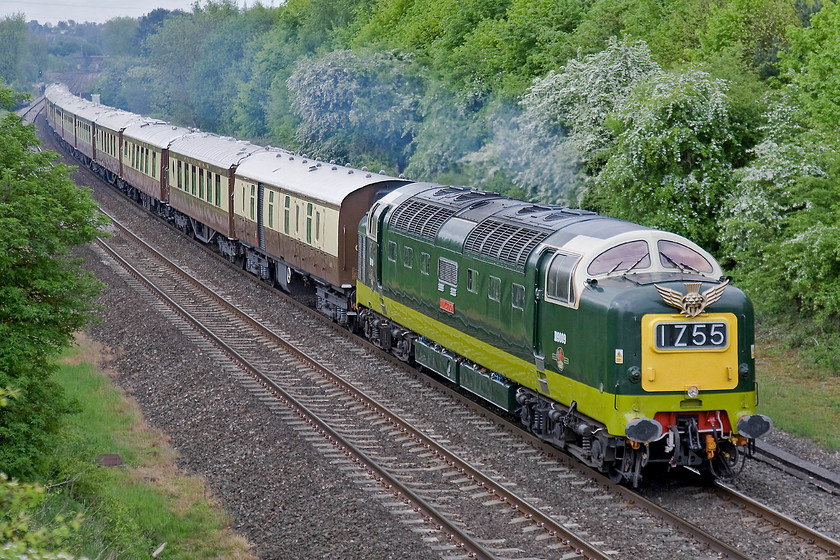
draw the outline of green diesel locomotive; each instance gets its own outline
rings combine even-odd
[[[694,466],[719,476],[733,473],[749,440],[765,435],[772,428],[768,417],[755,413],[756,393],[752,304],[743,292],[730,285],[713,257],[683,237],[585,211],[522,202],[470,188],[414,183],[398,188],[378,201],[360,223],[356,323],[375,344],[446,378],[518,417],[536,436],[565,448],[584,462],[637,485],[648,462]]]

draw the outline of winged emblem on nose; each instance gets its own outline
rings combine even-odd
[[[701,283],[697,282],[685,283],[686,293],[684,294],[678,291],[656,284],[654,285],[665,303],[676,308],[681,310],[681,313],[688,317],[695,317],[704,311],[706,307],[714,303],[720,299],[725,288],[729,282],[729,278],[727,280],[701,293],[700,290]]]

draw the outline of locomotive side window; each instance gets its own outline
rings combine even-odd
[[[678,268],[683,272],[687,270],[692,271],[706,273],[711,273],[713,270],[711,263],[700,254],[686,246],[675,242],[664,240],[660,240],[657,244],[658,249],[662,266],[666,268]]]
[[[615,272],[644,269],[650,267],[651,261],[647,242],[640,240],[625,243],[609,249],[603,252],[591,262],[587,270],[588,274],[593,275],[609,274]]]
[[[403,252],[403,264],[405,268],[413,269],[413,248],[406,246]]]
[[[430,273],[430,254],[421,251],[420,260],[420,268],[421,274],[428,276]]]
[[[520,309],[524,309],[525,303],[525,286],[515,283],[512,284],[511,299],[511,303],[513,308]]]
[[[392,241],[388,241],[387,256],[388,260],[392,262],[396,262],[397,246],[396,242]]]
[[[501,279],[498,277],[490,276],[488,286],[488,298],[493,301],[499,302],[501,298]]]
[[[574,303],[575,299],[575,295],[572,282],[574,270],[581,256],[571,254],[557,253],[553,258],[548,269],[546,281],[546,298],[556,300],[565,303]]]
[[[467,291],[474,293],[478,293],[478,285],[479,287],[478,278],[479,274],[476,270],[468,269],[467,278]]]

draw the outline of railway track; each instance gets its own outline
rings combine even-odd
[[[610,488],[608,482],[599,483],[614,499],[616,492],[623,496],[622,499],[636,508],[640,508],[652,513],[650,514],[665,520],[672,527],[677,528],[678,531],[683,531],[691,536],[699,542],[703,542],[712,550],[716,552],[717,557],[736,558],[751,558],[753,557],[743,553],[723,542],[708,535],[703,535],[701,531],[696,531],[690,523],[687,523],[677,515],[673,515],[656,510],[659,507],[654,504],[645,504],[641,497],[630,492],[625,489],[615,488]],[[479,486],[474,474],[472,478],[468,475],[466,469],[462,472],[458,471],[464,467],[459,464],[455,469],[454,473],[449,477],[450,481],[460,481],[459,484],[463,487],[467,487],[467,493],[472,486],[477,495],[479,491],[483,492],[486,491],[486,487]],[[541,520],[534,521],[535,517],[534,513],[528,512],[516,519],[524,519],[520,523],[530,522],[529,527],[536,526],[535,530],[542,529],[540,533],[541,536],[547,533],[549,538],[553,536],[549,532],[553,529],[546,529],[545,522]],[[817,545],[813,548],[814,552],[812,557],[817,558],[827,558],[836,557],[837,553],[836,544],[829,540],[827,545],[827,549]],[[422,438],[418,440],[410,438],[402,441],[401,443],[414,442],[408,445],[414,445],[415,443],[420,446],[414,455],[430,453],[424,446],[425,443]],[[574,463],[570,461],[568,465],[565,463],[561,463],[561,467],[555,466],[551,468],[555,469],[561,469],[555,472],[561,473],[561,476],[565,476],[574,469]],[[429,468],[427,467],[405,467],[401,460],[388,464],[393,468],[407,472],[412,476],[412,469],[419,468]],[[544,450],[552,460],[562,461],[564,456],[559,454],[554,450],[550,448]],[[514,510],[510,504],[510,501],[500,499],[501,507],[508,508],[515,512],[524,510],[519,506]],[[406,493],[401,495],[403,500],[408,499],[412,504],[410,509],[413,511],[415,507],[422,509],[419,502],[414,502],[407,498],[408,494]],[[373,444],[363,438],[361,441],[366,445],[371,446],[370,448],[375,449],[379,449],[379,444]],[[367,460],[359,458],[366,465],[370,463],[376,459],[375,454],[367,457]],[[451,452],[446,456],[451,458],[443,461],[448,462],[456,463],[455,454]],[[380,416],[373,422],[390,422]],[[431,454],[439,457],[446,453],[445,451],[440,451]],[[496,543],[496,539],[483,539],[484,542]],[[335,395],[327,396],[326,400],[335,401]],[[558,544],[563,545],[563,540],[570,540],[561,537]],[[568,554],[576,554],[578,550],[584,551],[582,549],[576,549]],[[556,549],[549,549],[549,553],[553,554]],[[406,437],[401,430],[399,437]],[[362,454],[364,447],[360,446],[359,450]],[[417,497],[423,499],[422,495],[418,494]],[[402,429],[393,426],[394,430]],[[487,551],[488,554],[493,554],[493,551]],[[539,527],[539,523],[543,523],[543,527]],[[424,514],[423,518],[431,516]],[[761,556],[756,556],[753,558],[761,558]],[[421,447],[424,451],[418,451]],[[368,469],[360,469],[366,472]],[[487,500],[488,504],[493,500]],[[811,539],[811,537],[807,537],[805,540]],[[767,521],[772,524],[776,522]],[[475,554],[479,554],[479,552],[472,552]],[[357,455],[357,457],[362,457],[362,455]],[[458,542],[468,542],[466,540]],[[514,428],[505,428],[509,430]],[[599,557],[594,555],[590,557]],[[355,344],[359,344],[357,340]],[[446,465],[449,466],[456,466],[454,465]],[[404,503],[405,506],[409,505]],[[450,534],[456,534],[450,532]],[[593,554],[596,552],[593,550]],[[493,507],[488,505],[488,507]],[[498,490],[497,495],[498,498]]]
[[[22,120],[24,124],[33,124],[38,116],[39,116],[45,105],[45,97],[42,95],[28,105],[18,110],[16,113]]]
[[[99,245],[137,280],[141,282],[247,373],[248,377],[239,376],[238,381],[254,391],[273,394],[287,409],[285,418],[302,422],[323,437],[324,441],[382,486],[381,490],[402,501],[408,515],[417,514],[431,533],[438,534],[469,558],[499,558],[486,544],[498,539],[497,531],[471,537],[470,532],[482,533],[481,522],[471,515],[473,500],[482,499],[485,506],[495,505],[508,524],[527,523],[551,539],[523,537],[519,530],[514,549],[548,557],[559,549],[587,559],[609,559],[609,555],[583,539],[439,442],[343,379],[341,375],[308,354],[289,337],[277,333],[257,322],[151,248],[114,221],[121,237],[131,237],[131,244],[119,250],[117,244],[99,240]],[[460,504],[453,503],[447,498],[454,484],[469,497]],[[504,540],[508,551],[515,534]],[[142,243],[142,252],[132,248]]]
[[[186,272],[169,264],[154,275],[158,281],[178,290],[186,300],[188,317],[204,316],[224,326],[213,330],[202,326],[206,336],[220,339],[214,344],[228,347],[224,352],[242,362],[259,385],[249,385],[255,391],[271,391],[285,403],[291,403],[293,414],[325,438],[339,456],[344,455],[404,505],[406,513],[412,511],[421,516],[431,532],[439,531],[458,550],[463,549],[467,557],[496,558],[495,553],[479,544],[496,540],[471,536],[458,528],[470,523],[462,512],[454,513],[449,503],[435,503],[434,497],[448,494],[452,489],[440,481],[456,483],[461,491],[475,492],[474,497],[486,497],[485,507],[496,501],[508,513],[563,545],[572,545],[574,553],[584,558],[606,558],[610,557],[507,488],[501,485],[452,451],[346,381],[342,377],[269,329],[252,320],[248,314],[235,308],[203,286],[199,295],[183,296],[185,282],[173,278],[172,269],[185,281],[190,277]],[[725,493],[724,500],[816,548],[815,558],[836,558],[840,545],[828,538],[719,484],[717,493]],[[629,490],[603,478],[599,481],[603,488],[703,543],[723,558],[758,559],[701,530],[693,524]],[[295,360],[306,364],[309,377],[317,375],[326,391],[315,391],[315,386],[301,380],[299,367],[279,374],[274,368],[277,363],[289,363],[289,358],[264,356],[265,345],[286,347]],[[435,492],[427,486],[418,491],[400,480],[400,474],[413,480],[420,471],[434,472],[440,492]],[[553,467],[558,472],[582,471],[583,476],[592,476],[591,471],[547,447],[545,452],[554,456],[563,467]],[[244,336],[240,320],[259,331],[259,348],[250,343],[256,337]],[[370,427],[390,424],[391,447]],[[352,402],[362,407],[358,410],[337,413],[334,402],[342,402],[342,409]],[[205,308],[209,297],[228,310],[225,314]],[[219,341],[226,339],[250,341],[241,348]],[[512,547],[507,537],[504,550],[526,551],[521,542]],[[226,319],[226,313],[236,314],[238,323]],[[214,330],[227,331],[227,335],[215,337]],[[354,416],[362,423],[347,421]],[[385,465],[376,461],[386,456]],[[246,386],[253,382],[240,378]],[[446,515],[453,515],[455,519],[449,522]],[[256,353],[250,360],[243,357]],[[288,392],[281,387],[293,387]]]

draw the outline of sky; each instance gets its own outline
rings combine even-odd
[[[157,8],[163,8],[171,10],[180,9],[190,12],[194,0],[0,0],[0,18],[24,12],[26,21],[35,20],[42,24],[49,23],[54,25],[61,21],[73,20],[79,23],[88,22],[101,23],[117,17],[139,18]],[[262,4],[270,7],[273,2],[264,0]],[[237,2],[241,7],[244,2]],[[256,2],[248,2],[249,6]]]

